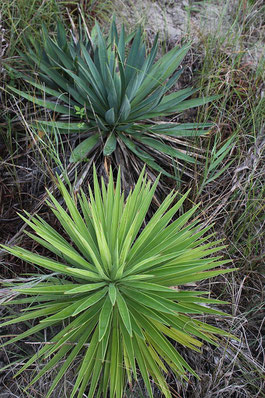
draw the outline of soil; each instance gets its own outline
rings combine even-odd
[[[236,26],[233,26],[234,19],[232,16],[236,13],[241,2],[238,0],[232,0],[225,8],[223,0],[216,0],[207,2],[203,1],[173,0],[115,0],[116,8],[118,9],[117,20],[127,25],[132,26],[139,23],[143,25],[148,33],[154,35],[160,31],[160,38],[169,45],[175,45],[181,42],[188,37],[189,41],[191,37],[194,45],[208,39],[210,34],[212,39],[220,37],[227,36],[223,43],[224,49],[230,41],[236,41]],[[265,54],[265,46],[264,23],[260,30],[257,26],[252,24],[251,31],[248,35],[249,39],[245,44],[244,48],[239,48],[236,50],[245,52],[244,57],[245,62],[253,67],[257,67],[262,58]],[[246,21],[246,26],[254,21]],[[244,19],[244,8],[241,14]],[[255,31],[255,27],[259,32]],[[242,24],[242,21],[237,22]]]

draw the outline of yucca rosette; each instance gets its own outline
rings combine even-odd
[[[28,304],[22,316],[3,322],[2,327],[17,323],[39,319],[39,323],[4,344],[14,343],[54,326],[61,325],[61,330],[51,338],[51,344],[45,344],[20,368],[19,373],[30,367],[34,361],[50,358],[31,382],[32,384],[63,361],[47,395],[49,397],[57,384],[79,355],[83,355],[76,372],[76,380],[70,396],[81,398],[85,391],[89,398],[96,396],[122,398],[126,383],[132,383],[140,377],[144,380],[148,394],[153,397],[151,379],[166,397],[172,397],[164,377],[169,368],[177,377],[187,379],[187,372],[195,373],[178,351],[179,345],[199,351],[203,341],[217,345],[216,335],[229,336],[227,332],[198,320],[199,314],[227,315],[207,305],[225,303],[209,298],[209,292],[192,290],[182,285],[233,271],[221,268],[227,262],[215,254],[221,247],[206,234],[210,227],[202,228],[197,221],[189,221],[198,206],[192,208],[182,215],[176,216],[187,195],[181,197],[172,191],[147,223],[145,221],[158,181],[151,185],[142,172],[136,185],[126,197],[121,191],[120,170],[114,185],[112,171],[107,186],[102,179],[100,186],[94,170],[93,194],[91,187],[87,197],[82,190],[78,198],[69,193],[62,181],[57,182],[66,206],[61,205],[51,193],[48,205],[61,225],[61,234],[39,216],[21,218],[36,232],[27,234],[52,255],[42,256],[19,247],[3,247],[10,253],[38,267],[47,272],[43,281],[37,284],[14,282],[10,289],[27,297],[15,299],[7,304]]]

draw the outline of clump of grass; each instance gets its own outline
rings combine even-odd
[[[5,38],[8,42],[8,49],[5,56],[13,57],[18,55],[18,50],[25,51],[25,35],[33,35],[36,40],[41,39],[40,31],[42,24],[46,25],[48,30],[52,32],[56,26],[56,19],[60,16],[66,23],[70,25],[70,18],[74,18],[77,10],[83,9],[85,13],[88,25],[93,26],[95,18],[102,20],[106,19],[111,7],[111,2],[107,0],[86,1],[86,0],[76,1],[48,0],[44,1],[40,0],[31,0],[33,1],[22,0],[18,1],[14,0],[2,0],[0,8],[1,22]]]
[[[40,0],[34,0],[30,1],[24,0],[19,1],[13,0],[2,0],[0,11],[2,19],[2,27],[5,31],[5,37],[9,44],[6,56],[13,57],[18,55],[17,50],[19,49],[23,49],[24,45],[23,43],[25,34],[31,32],[36,38],[39,37],[39,31],[42,23],[46,23],[49,27],[49,29],[53,29],[55,16],[60,14],[59,2],[55,0],[48,0],[44,2]]]
[[[193,387],[188,389],[189,393],[179,390],[186,397],[197,397],[196,390],[200,391],[199,396],[207,393],[212,397],[260,397],[264,388],[264,352],[262,348],[262,318],[264,295],[262,266],[264,259],[264,179],[265,171],[264,167],[265,147],[264,135],[265,113],[265,101],[262,89],[264,80],[264,61],[261,57],[258,63],[251,62],[248,49],[260,36],[260,19],[254,20],[249,13],[258,17],[262,6],[260,2],[250,6],[241,2],[237,10],[231,6],[232,29],[225,36],[219,32],[206,37],[201,33],[201,43],[194,48],[195,64],[190,63],[191,69],[195,68],[194,79],[203,91],[207,85],[207,96],[216,91],[224,96],[211,107],[207,107],[196,116],[201,123],[207,118],[216,121],[209,140],[201,139],[201,147],[206,153],[207,160],[206,167],[198,168],[194,191],[194,200],[201,200],[205,213],[205,223],[214,222],[220,236],[225,238],[227,243],[226,255],[233,259],[239,270],[236,276],[226,278],[225,285],[219,278],[212,283],[212,289],[223,298],[232,294],[235,302],[234,313],[236,318],[231,326],[234,333],[241,337],[241,344],[233,344],[221,353],[209,351],[208,363],[215,378],[204,382],[207,386],[206,390],[202,390],[202,383],[192,383]],[[202,363],[201,374],[206,375],[209,371]],[[221,361],[222,367],[217,366]]]

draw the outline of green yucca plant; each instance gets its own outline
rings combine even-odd
[[[16,93],[35,103],[64,116],[64,119],[50,115],[50,120],[40,120],[36,123],[39,128],[54,129],[58,132],[69,133],[82,133],[84,140],[73,150],[70,161],[78,161],[88,157],[94,152],[108,156],[120,152],[113,160],[118,164],[128,164],[131,158],[140,160],[141,165],[145,162],[149,167],[172,177],[172,165],[176,176],[179,171],[190,174],[189,167],[184,167],[183,162],[190,164],[195,163],[196,149],[191,150],[186,138],[205,134],[211,125],[210,123],[185,123],[181,124],[168,121],[153,121],[149,119],[169,116],[211,101],[218,96],[193,99],[187,99],[198,90],[191,88],[187,88],[167,94],[174,86],[182,73],[182,69],[175,72],[190,48],[189,44],[174,48],[155,62],[158,48],[158,35],[155,39],[151,51],[147,51],[141,27],[131,35],[126,35],[123,26],[119,35],[113,19],[109,36],[105,39],[97,23],[90,36],[88,29],[80,30],[80,35],[78,40],[73,37],[69,40],[62,24],[59,21],[57,35],[53,40],[43,26],[43,42],[39,45],[32,37],[28,37],[28,54],[22,55],[28,64],[37,69],[39,82],[24,76],[39,92],[45,95],[45,99],[11,88]]]
[[[153,397],[150,377],[166,397],[172,397],[164,377],[169,368],[177,377],[187,379],[186,371],[196,374],[178,352],[173,343],[199,351],[203,340],[217,345],[216,335],[229,336],[227,332],[193,318],[190,314],[225,314],[205,305],[213,303],[225,303],[208,297],[208,292],[183,289],[179,287],[189,282],[200,281],[233,270],[219,268],[228,261],[220,260],[220,256],[207,257],[218,251],[217,242],[208,242],[209,236],[204,236],[210,227],[200,228],[198,221],[187,222],[199,206],[196,206],[171,222],[188,194],[176,201],[177,193],[170,193],[146,225],[144,221],[158,182],[152,186],[142,172],[136,185],[126,199],[121,191],[120,170],[115,187],[111,171],[107,188],[102,180],[101,189],[94,170],[94,195],[89,188],[89,199],[82,191],[77,202],[59,179],[59,185],[67,208],[67,212],[50,193],[50,208],[62,226],[65,238],[40,217],[21,218],[37,233],[28,235],[55,255],[57,259],[45,257],[19,247],[3,247],[15,256],[54,273],[45,275],[45,282],[24,285],[20,282],[13,283],[11,289],[29,297],[15,299],[7,304],[27,304],[24,314],[4,322],[1,327],[38,318],[39,323],[4,344],[13,343],[55,325],[61,325],[61,330],[52,339],[52,344],[46,344],[20,368],[18,375],[39,358],[50,359],[32,381],[31,385],[65,359],[53,382],[47,395],[49,397],[59,381],[79,354],[83,353],[82,361],[76,371],[76,380],[70,397],[82,397],[86,390],[89,398],[97,396],[122,398],[127,381],[131,383],[142,375],[149,397]]]

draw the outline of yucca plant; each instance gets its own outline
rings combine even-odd
[[[39,318],[39,323],[4,344],[14,343],[55,325],[61,325],[61,330],[20,368],[18,374],[30,367],[33,362],[41,358],[50,359],[32,380],[30,385],[54,368],[65,358],[47,394],[49,398],[57,384],[79,354],[83,354],[82,361],[76,371],[76,380],[70,397],[82,397],[86,390],[89,398],[96,396],[121,398],[126,385],[142,377],[150,397],[153,397],[151,379],[166,397],[172,397],[164,377],[169,368],[178,378],[187,379],[186,372],[195,373],[179,353],[174,343],[199,351],[203,340],[216,345],[218,340],[214,335],[229,336],[229,333],[193,318],[191,314],[227,315],[206,305],[214,303],[222,305],[226,302],[210,299],[207,291],[192,291],[181,286],[190,282],[200,281],[233,270],[219,268],[228,262],[215,254],[220,248],[205,235],[209,228],[201,228],[197,221],[188,222],[198,207],[194,207],[177,218],[176,214],[186,198],[187,193],[176,202],[177,193],[170,193],[146,225],[144,221],[158,182],[152,186],[142,172],[136,185],[126,199],[121,191],[121,179],[119,170],[116,187],[110,172],[108,187],[102,180],[101,188],[94,171],[94,195],[89,188],[89,198],[82,192],[76,201],[59,179],[59,185],[67,210],[62,207],[53,195],[49,194],[50,199],[49,206],[61,225],[65,238],[39,216],[21,218],[37,233],[26,233],[56,256],[46,257],[18,247],[3,247],[13,255],[52,273],[45,274],[45,281],[34,285],[30,282],[26,285],[19,282],[12,284],[11,290],[28,296],[7,302],[9,304],[27,304],[24,314],[4,322],[2,327]]]
[[[40,46],[32,37],[28,37],[28,54],[21,55],[31,67],[36,69],[39,82],[24,76],[25,80],[31,83],[39,93],[45,94],[45,99],[11,88],[16,93],[37,104],[55,112],[50,114],[50,120],[39,120],[37,124],[39,128],[52,129],[65,133],[81,133],[82,141],[72,152],[70,161],[78,161],[88,157],[95,151],[106,156],[111,156],[115,163],[128,166],[128,162],[137,169],[137,176],[139,167],[134,165],[140,160],[140,170],[143,163],[156,170],[170,176],[185,172],[191,176],[189,166],[184,167],[183,162],[187,165],[196,162],[196,149],[187,142],[186,138],[205,134],[211,125],[210,123],[174,123],[164,118],[170,115],[175,115],[187,109],[199,106],[213,100],[216,96],[192,99],[187,99],[198,90],[189,87],[174,92],[174,87],[182,72],[182,68],[175,72],[190,48],[190,44],[174,48],[155,62],[158,48],[158,35],[155,39],[152,48],[148,51],[144,42],[144,36],[140,26],[134,34],[127,35],[123,26],[119,35],[114,19],[109,34],[106,40],[97,22],[90,36],[86,28],[80,29],[79,38],[67,39],[67,34],[62,24],[58,21],[58,29],[56,38],[51,38],[43,26],[43,41]],[[58,114],[65,115],[58,118]]]

